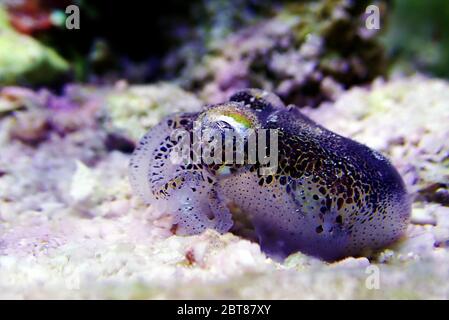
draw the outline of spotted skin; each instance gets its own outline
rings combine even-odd
[[[361,144],[338,135],[317,124],[305,116],[295,106],[285,106],[277,96],[262,90],[246,89],[234,94],[227,103],[211,106],[198,113],[177,115],[167,118],[144,137],[133,155],[130,166],[131,181],[134,190],[150,203],[157,203],[157,207],[174,213],[178,233],[185,234],[195,234],[212,227],[223,233],[232,227],[232,216],[228,208],[229,203],[238,207],[246,214],[253,225],[263,251],[272,257],[281,259],[298,251],[330,261],[350,256],[367,255],[396,241],[404,234],[410,218],[410,200],[401,177],[385,157]],[[278,130],[279,167],[270,175],[260,175],[260,164],[227,165],[227,174],[222,174],[224,166],[200,164],[188,167],[172,165],[167,159],[176,142],[169,139],[170,132],[179,127],[192,131],[192,122],[198,119],[204,128],[221,128],[225,124],[243,135],[246,127],[272,129]]]

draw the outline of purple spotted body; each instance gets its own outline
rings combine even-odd
[[[317,124],[305,116],[295,106],[285,106],[279,98],[273,94],[258,89],[246,89],[233,95],[228,102],[206,107],[202,112],[176,114],[166,118],[143,137],[130,162],[130,179],[133,189],[143,200],[157,209],[173,214],[177,234],[188,235],[200,233],[210,227],[222,233],[229,231],[233,225],[233,215],[229,208],[239,208],[247,217],[254,229],[261,247],[269,256],[282,259],[290,254],[298,251],[330,261],[350,256],[368,255],[375,250],[388,246],[403,236],[410,219],[410,200],[401,177],[385,157],[361,144],[336,134]],[[171,137],[172,131],[181,128],[191,132],[195,121],[201,121],[201,126],[218,130],[226,126],[245,138],[245,131],[248,127],[278,130],[278,166],[271,175],[260,175],[258,163],[212,165],[203,163],[186,165],[173,163],[170,159],[171,152],[176,148],[177,141]]]

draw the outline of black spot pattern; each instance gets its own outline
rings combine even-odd
[[[151,200],[161,201],[175,212],[175,221],[183,234],[197,233],[209,227],[225,232],[231,227],[232,221],[225,203],[231,202],[245,212],[255,228],[262,249],[271,256],[282,258],[298,250],[327,260],[339,259],[349,255],[362,255],[390,244],[402,236],[408,224],[410,213],[410,201],[401,178],[392,165],[381,155],[365,146],[331,132],[312,121],[292,106],[285,107],[278,97],[271,93],[256,89],[247,89],[233,95],[230,100],[234,102],[210,106],[200,114],[186,114],[170,117],[143,138],[131,162],[131,180],[135,190],[144,196],[151,193]],[[167,160],[177,142],[169,139],[168,133],[178,127],[192,129],[192,121],[199,118],[204,120],[211,111],[215,115],[223,110],[228,112],[234,108],[238,111],[251,112],[256,122],[252,122],[254,126],[278,130],[278,168],[270,175],[261,176],[260,165],[244,163],[243,165],[227,164],[230,173],[222,175],[222,165],[200,163],[199,165],[173,166]],[[147,167],[146,171],[139,168],[143,164]],[[214,122],[208,122],[207,126],[214,126]],[[141,178],[142,173],[146,174],[146,179]]]

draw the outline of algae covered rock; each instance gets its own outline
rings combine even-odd
[[[29,146],[36,147],[43,142],[71,134],[78,136],[80,146],[90,150],[84,161],[90,162],[105,152],[116,150],[126,153],[131,153],[135,147],[135,143],[154,125],[167,115],[176,112],[189,112],[199,110],[203,104],[195,95],[185,91],[175,84],[163,83],[148,85],[129,85],[124,82],[120,82],[113,86],[100,87],[89,85],[69,84],[64,87],[61,94],[57,95],[45,89],[35,91],[19,87],[6,87],[0,90],[0,119],[4,117],[4,132],[7,143],[11,141],[19,141]],[[91,137],[83,141],[83,136]]]
[[[189,42],[168,57],[166,61],[167,69],[181,78],[180,82],[187,88],[198,92],[201,98],[209,102],[223,101],[234,90],[246,87],[256,87],[275,92],[286,102],[301,105],[317,106],[322,101],[335,99],[337,92],[357,84],[367,83],[384,72],[385,62],[382,48],[377,39],[378,30],[368,30],[365,25],[367,6],[371,4],[379,5],[381,16],[385,11],[386,5],[384,1],[376,1],[372,4],[365,1],[352,1],[324,0],[315,2],[285,2],[274,14],[263,19],[251,20],[243,27],[228,35],[222,32],[223,37],[213,37]],[[203,29],[199,26],[198,34],[213,34],[213,30]]]
[[[173,84],[167,83],[160,83],[153,85],[125,85],[121,87],[116,87],[116,90],[111,90],[105,95],[103,114],[105,127],[108,132],[121,135],[135,141],[141,138],[145,132],[160,121],[164,117],[175,112],[180,112],[197,111],[203,104],[196,96],[183,90],[179,87]]]
[[[16,32],[10,25],[8,21],[8,15],[4,9],[0,4],[0,85],[21,84],[42,84],[49,83],[69,70],[69,64],[54,50],[45,46],[31,37]]]

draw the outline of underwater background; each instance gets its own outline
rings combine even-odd
[[[315,1],[199,0],[189,1],[167,0],[152,6],[141,1],[0,0],[0,298],[27,299],[63,298],[110,299],[218,298],[269,299],[408,299],[449,298],[449,85],[449,2],[442,0],[405,0],[379,1],[319,0]],[[318,123],[335,132],[365,144],[387,156],[400,173],[413,200],[411,221],[404,240],[369,257],[348,258],[331,264],[297,252],[282,262],[271,260],[260,249],[258,244],[233,233],[220,234],[210,229],[197,236],[182,237],[172,234],[170,215],[158,213],[132,193],[128,179],[128,165],[131,154],[142,135],[167,115],[179,111],[198,111],[203,105],[225,101],[234,91],[249,87],[259,88],[275,92],[287,104],[293,104]],[[368,6],[378,8],[380,28],[367,28]]]

